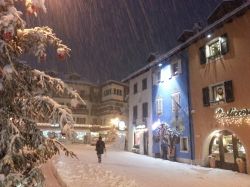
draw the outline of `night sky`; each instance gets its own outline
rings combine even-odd
[[[102,82],[109,79],[120,80],[135,71],[144,66],[150,53],[155,52],[161,54],[166,52],[178,44],[176,40],[184,29],[192,29],[194,22],[200,22],[206,26],[206,18],[210,15],[212,11],[222,0],[46,0],[46,5],[48,10],[47,14],[40,13],[37,18],[24,14],[24,18],[27,22],[28,27],[42,25],[47,25],[54,29],[55,33],[72,49],[71,57],[65,61],[59,61],[56,57],[55,51],[50,48],[47,50],[49,56],[46,62],[42,64],[38,64],[35,59],[29,60],[29,64],[41,70],[50,70],[68,73],[76,72],[86,79],[93,82]]]

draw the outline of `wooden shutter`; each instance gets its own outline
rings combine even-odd
[[[206,47],[204,46],[199,48],[200,56],[200,64],[205,64],[206,62]]]
[[[221,54],[224,55],[227,53],[228,53],[229,49],[228,37],[227,34],[225,34],[221,36],[222,40],[221,41]]]
[[[233,102],[234,100],[233,89],[232,80],[224,82],[225,91],[226,95],[226,102]]]
[[[202,88],[203,98],[203,105],[206,106],[210,106],[209,90],[209,87],[204,87],[206,88]]]

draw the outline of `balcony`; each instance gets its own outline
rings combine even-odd
[[[89,115],[89,110],[85,108],[73,108],[71,109],[73,114],[80,114]]]

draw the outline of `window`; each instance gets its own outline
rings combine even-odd
[[[180,137],[180,151],[183,152],[188,152],[189,150],[188,137]]]
[[[76,118],[76,123],[79,124],[85,124],[86,123],[86,119],[84,118],[78,118],[80,117]]]
[[[158,70],[154,72],[153,77],[153,81],[154,85],[156,85],[160,83],[161,83],[161,71],[159,68]]]
[[[181,60],[180,59],[175,61],[171,64],[171,75],[174,76],[175,76],[182,73],[181,64]]]
[[[119,90],[119,95],[122,96],[123,94],[122,95],[122,90]]]
[[[163,99],[161,98],[157,98],[156,101],[156,111],[157,115],[161,115],[163,112]]]
[[[85,97],[85,93],[86,95],[85,90],[80,90],[80,95],[81,97]]]
[[[98,121],[95,117],[94,119],[93,117],[92,122],[94,125],[97,125]]]
[[[106,89],[108,90],[104,90],[103,94],[104,96],[111,95],[111,89]]]
[[[133,109],[133,123],[136,124],[137,116],[137,106],[134,106]]]
[[[212,86],[212,90],[213,94],[212,99],[213,100],[216,102],[225,102],[225,97],[224,84],[220,84],[218,85]]]
[[[214,39],[210,41],[204,46],[203,46],[199,49],[200,53],[200,63],[203,64],[204,64],[210,61],[210,60],[214,60],[221,57],[222,56],[229,52],[228,38],[227,34],[225,34],[221,36]]]
[[[142,114],[143,118],[147,118],[148,116],[148,103],[143,103],[142,106]]]
[[[220,104],[225,102],[229,103],[234,101],[233,87],[231,79],[230,81],[227,81],[209,86],[202,89],[203,97],[203,105],[205,106],[209,106],[212,104]]]
[[[138,90],[137,89],[137,83],[135,83],[134,86],[134,94],[136,94]]]
[[[179,92],[177,93],[172,94],[171,98],[172,96],[172,112],[176,112],[179,111],[180,105],[180,93]]]
[[[217,57],[221,56],[221,50],[220,41],[219,39],[214,42],[210,44],[209,43],[207,47],[208,49],[207,58],[209,59],[213,59]]]
[[[147,88],[147,78],[146,78],[142,80],[142,90],[146,90]]]

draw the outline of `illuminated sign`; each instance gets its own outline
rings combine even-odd
[[[215,112],[216,118],[231,117],[242,117],[250,115],[250,109],[243,109],[239,110],[235,108],[233,108],[229,109],[226,113],[222,108],[217,108]]]
[[[145,129],[147,127],[144,125],[140,125],[136,126],[136,129]]]
[[[217,108],[215,111],[215,117],[220,124],[224,125],[228,125],[235,124],[239,126],[241,124],[245,123],[250,124],[250,109],[245,108],[241,109],[238,109],[234,107],[235,108],[231,108],[227,111],[223,111],[225,110],[222,108]]]

